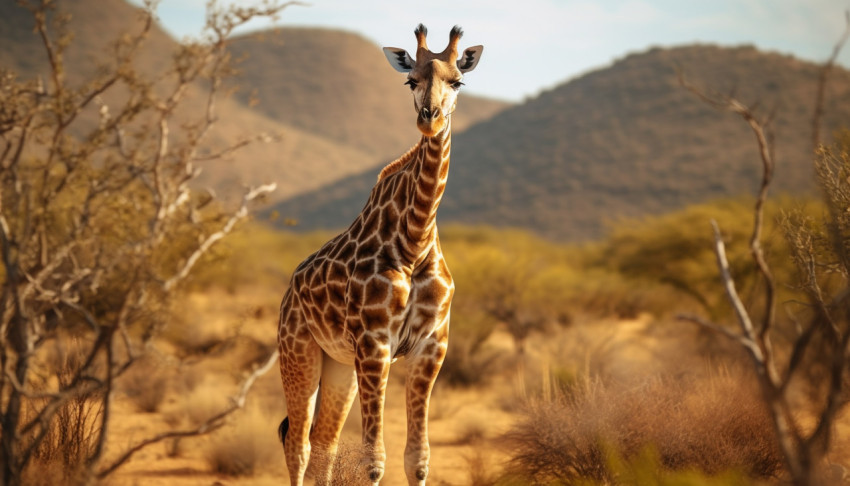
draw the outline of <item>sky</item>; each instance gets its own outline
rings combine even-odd
[[[276,26],[318,26],[342,29],[360,34],[381,46],[402,47],[415,54],[414,28],[422,21],[429,29],[429,44],[434,51],[442,50],[453,25],[461,25],[465,32],[460,48],[481,44],[485,50],[477,68],[466,76],[466,92],[512,101],[521,101],[583,74],[607,66],[631,53],[641,52],[653,47],[667,47],[695,43],[709,43],[727,46],[750,44],[764,50],[780,52],[815,62],[825,62],[846,27],[845,12],[850,10],[850,0],[520,0],[512,2],[486,0],[309,0],[309,6],[290,6],[275,23],[251,23],[245,29],[254,30]],[[157,12],[161,25],[178,40],[200,35],[207,0],[161,0]],[[259,5],[262,0],[219,0],[218,4]],[[850,67],[850,46],[844,46],[838,62]]]

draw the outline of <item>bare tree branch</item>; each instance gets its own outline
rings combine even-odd
[[[114,414],[112,399],[115,380],[133,364],[166,324],[150,311],[165,304],[210,248],[232,231],[248,216],[248,204],[275,188],[273,183],[248,190],[235,211],[194,210],[192,184],[201,171],[193,163],[230,155],[250,143],[267,140],[261,133],[212,150],[203,137],[218,120],[215,110],[223,77],[231,73],[226,45],[233,28],[259,16],[273,16],[296,2],[264,1],[262,7],[233,7],[209,12],[206,41],[182,46],[171,67],[150,76],[136,71],[134,62],[152,27],[155,2],[147,1],[141,24],[112,46],[113,58],[79,88],[69,85],[62,56],[71,36],[54,28],[64,16],[51,12],[57,1],[20,2],[30,10],[47,60],[48,81],[19,81],[12,73],[0,72],[0,274],[0,395],[0,485],[18,486],[31,458],[42,454],[44,442],[55,429],[55,421],[78,397],[87,396],[101,405],[96,431],[79,440],[91,441],[79,462],[104,477],[116,469],[145,444],[105,468],[101,467]],[[64,364],[46,363],[45,342],[60,342],[72,335],[84,337],[72,360]],[[242,407],[257,373],[246,380],[229,411],[209,419],[201,433],[221,426],[229,412]],[[64,376],[58,389],[40,388],[32,373],[43,366]],[[184,101],[189,90],[205,93],[206,105],[197,113],[189,113]],[[98,109],[94,127],[86,117],[92,108]],[[200,431],[176,431],[187,436]]]
[[[235,212],[220,230],[209,235],[204,240],[195,251],[191,254],[182,267],[176,274],[163,283],[163,288],[167,291],[173,288],[175,284],[187,277],[189,273],[201,256],[203,256],[214,244],[232,231],[237,223],[248,216],[248,206],[251,201],[264,194],[274,191],[276,188],[276,184],[272,183],[253,188],[244,195],[242,201],[240,208]]]
[[[845,29],[839,39],[834,46],[831,54],[820,70],[813,115],[812,116],[812,149],[815,153],[822,143],[820,134],[821,128],[821,122],[824,112],[825,91],[828,77],[835,63],[840,52],[850,36],[850,10],[845,11]]]
[[[272,368],[279,358],[279,353],[276,349],[269,357],[264,364],[255,370],[243,381],[237,394],[231,398],[231,405],[227,408],[206,420],[197,427],[190,429],[165,432],[146,439],[131,447],[109,465],[100,470],[95,476],[99,479],[103,479],[112,473],[136,453],[153,444],[172,438],[179,438],[204,435],[217,430],[225,424],[225,419],[238,410],[244,408],[248,393],[256,380]]]

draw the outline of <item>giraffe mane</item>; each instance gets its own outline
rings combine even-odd
[[[381,171],[376,181],[380,181],[389,176],[399,171],[403,165],[405,165],[413,156],[421,145],[421,141],[412,147],[402,156],[386,165]]]

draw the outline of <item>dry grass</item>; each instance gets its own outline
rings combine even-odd
[[[69,485],[88,484],[86,461],[95,450],[98,438],[102,409],[100,398],[92,393],[72,398],[60,407],[47,425],[47,430],[43,440],[34,451],[33,459],[24,471],[24,484],[31,485],[65,484]],[[37,410],[29,410],[28,413],[35,414]]]
[[[700,379],[655,379],[638,386],[618,386],[589,381],[581,388],[556,394],[551,400],[536,400],[529,404],[523,416],[506,437],[512,451],[510,471],[534,482],[565,481],[584,479],[611,481],[617,478],[612,466],[612,457],[621,457],[627,462],[650,450],[657,451],[657,467],[663,471],[695,470],[707,476],[715,476],[731,470],[741,471],[754,478],[773,478],[782,473],[782,460],[768,415],[748,379],[727,373]]]
[[[485,386],[493,373],[493,368],[504,366],[498,362],[500,357],[492,350],[486,349],[471,350],[464,336],[458,336],[450,340],[448,353],[440,371],[440,380],[451,386],[462,387]]]
[[[479,448],[473,452],[464,456],[467,464],[468,474],[468,485],[473,486],[494,486],[500,483],[500,475],[498,471],[495,472],[487,460],[486,456]]]
[[[215,434],[206,446],[204,453],[204,458],[213,472],[231,476],[252,476],[271,464],[274,455],[280,448],[274,428],[270,426],[274,420],[263,413],[255,409],[238,417],[233,424]]]
[[[61,403],[53,414],[43,415],[50,405],[51,398],[34,398],[26,400],[23,405],[24,424],[40,416],[49,418],[45,423],[28,433],[29,438],[22,441],[22,445],[27,445],[44,431],[43,438],[33,451],[32,459],[23,472],[23,482],[28,485],[66,484],[71,485],[83,484],[87,482],[86,462],[96,449],[103,413],[103,394],[96,391],[85,390]],[[85,361],[91,342],[79,338],[60,335],[42,349],[33,361],[33,367],[37,370],[30,378],[29,386],[33,391],[50,393],[67,388]],[[102,371],[102,366],[91,366],[93,376],[98,376]]]
[[[369,484],[366,478],[367,477],[362,466],[365,455],[363,446],[359,443],[342,440],[339,445],[338,451],[334,463],[332,485],[359,486]]]
[[[164,365],[151,356],[145,356],[134,363],[120,378],[119,388],[126,395],[139,411],[146,413],[153,413],[159,411],[168,395],[169,389],[169,377]]]

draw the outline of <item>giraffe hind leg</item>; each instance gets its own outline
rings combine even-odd
[[[357,390],[355,375],[353,366],[338,363],[325,353],[323,360],[321,384],[319,394],[319,403],[316,408],[317,415],[310,435],[311,449],[310,464],[307,469],[314,477],[317,485],[331,484],[331,479],[347,472],[334,470],[341,433]],[[342,466],[347,468],[351,464],[346,464]]]
[[[286,436],[289,429],[289,418],[287,415],[282,421],[279,426],[278,431],[278,436],[283,446]],[[320,402],[321,393],[317,397],[317,401]],[[319,388],[321,391],[321,380],[319,383]],[[311,435],[313,431],[313,427],[310,428]],[[319,407],[318,402],[317,404],[317,408]]]
[[[309,435],[314,413],[322,367],[322,350],[310,333],[306,323],[298,310],[285,305],[281,314],[280,349],[280,369],[288,417],[280,425],[278,431],[284,441],[284,451],[291,484],[295,486],[302,486],[310,455]]]

